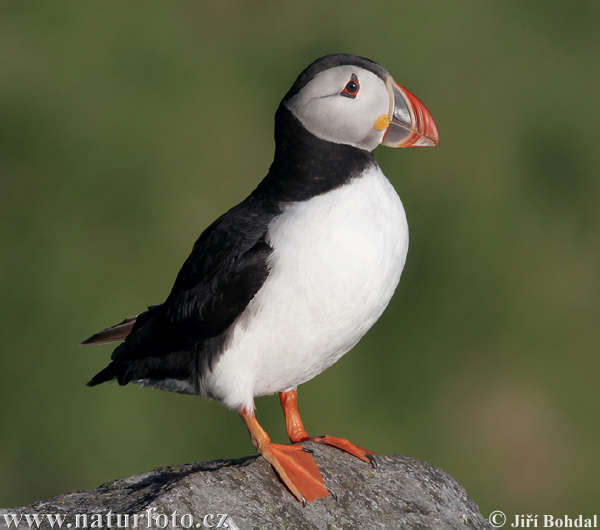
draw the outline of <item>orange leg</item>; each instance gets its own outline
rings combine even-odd
[[[298,398],[296,390],[289,391],[280,393],[280,398],[286,421],[286,429],[289,437],[292,443],[298,443],[306,441],[312,441],[326,444],[338,448],[371,464],[376,467],[377,463],[374,457],[375,453],[359,446],[356,446],[346,439],[333,437],[327,435],[316,437],[309,437],[305,430],[297,408],[297,400]]]
[[[240,414],[246,424],[254,445],[259,453],[271,464],[284,483],[296,498],[305,504],[311,501],[331,494],[326,488],[320,472],[312,456],[299,445],[282,445],[272,443],[269,436],[259,424],[254,414],[243,410]]]

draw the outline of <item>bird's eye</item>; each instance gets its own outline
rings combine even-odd
[[[346,97],[354,99],[358,93],[360,87],[357,76],[352,73],[350,81],[346,85],[340,95]]]

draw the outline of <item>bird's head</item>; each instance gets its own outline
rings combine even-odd
[[[440,142],[437,128],[430,113],[417,97],[397,83],[383,67],[365,58],[349,55],[331,55],[318,59],[302,72],[282,102],[311,134],[321,139],[340,144],[347,144],[370,152],[380,144],[392,147],[436,146]]]

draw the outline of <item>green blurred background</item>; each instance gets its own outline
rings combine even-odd
[[[599,127],[600,3],[591,1],[333,2],[150,1],[138,2],[4,2],[0,3],[0,465],[0,506],[15,506],[166,465],[255,454],[245,428],[238,416],[209,400],[111,384],[89,390],[84,383],[107,363],[112,347],[79,348],[77,343],[96,331],[163,300],[197,236],[215,217],[244,198],[263,177],[273,156],[273,112],[298,73],[317,56],[341,52],[364,55],[382,64],[429,107],[440,129],[441,145],[437,149],[376,150],[377,158],[404,201],[411,229],[411,248],[401,284],[386,313],[360,344],[333,368],[300,388],[300,407],[309,432],[344,436],[379,453],[410,455],[442,468],[462,483],[486,516],[491,512],[573,515],[598,513],[600,458],[600,331],[600,180]],[[258,418],[276,441],[286,440],[277,397],[258,398]]]

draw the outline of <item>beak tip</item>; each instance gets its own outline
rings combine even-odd
[[[432,122],[432,126],[425,137],[430,143],[426,146],[437,147],[439,144],[439,134],[437,128],[437,127],[434,122]]]
[[[439,145],[439,133],[434,120],[431,114],[422,102],[410,92],[406,91],[409,100],[413,108],[415,120],[413,124],[413,135],[407,140],[408,146],[416,146],[434,147]]]
[[[392,147],[434,147],[439,145],[439,133],[433,117],[423,103],[413,94],[405,88],[394,82],[393,90],[397,100],[400,99],[406,106],[407,112],[403,114],[407,119],[393,120],[390,127],[394,129],[394,133],[384,136],[383,144]]]

